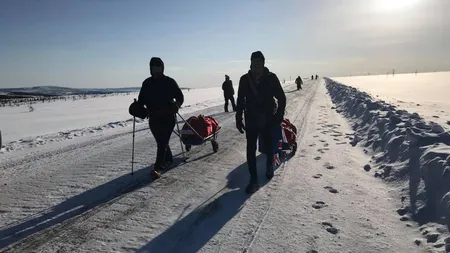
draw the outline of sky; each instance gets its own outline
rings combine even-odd
[[[205,87],[220,86],[227,73],[236,85],[241,75],[249,70],[251,52],[261,50],[266,57],[266,66],[282,80],[294,80],[296,76],[306,77],[316,74],[330,77],[372,74],[384,74],[393,69],[398,73],[417,71],[422,72],[450,70],[450,17],[450,0],[245,0],[212,1],[208,0],[126,0],[1,0],[0,5],[0,88],[24,87],[50,85],[79,88],[139,87],[149,75],[148,61],[154,56],[161,57],[165,63],[165,74],[175,79],[181,87]]]

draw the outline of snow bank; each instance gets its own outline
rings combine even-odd
[[[399,108],[406,110],[412,113],[416,112],[429,121],[435,121],[448,130],[450,130],[450,99],[447,98],[450,93],[450,72],[439,72],[435,73],[404,74],[388,75],[364,76],[331,78],[340,83],[356,88],[361,91],[364,91],[373,96]]]
[[[417,221],[422,224],[433,221],[442,222],[442,216],[450,229],[450,133],[444,131],[443,127],[436,123],[426,121],[417,113],[410,113],[405,110],[401,110],[390,104],[380,100],[376,100],[366,92],[360,91],[356,88],[344,85],[326,77],[326,86],[333,101],[336,105],[336,109],[350,120],[355,131],[355,135],[350,144],[363,146],[365,151],[373,153],[373,160],[378,166],[375,176],[393,182],[408,182],[409,194],[409,204],[403,209]]]

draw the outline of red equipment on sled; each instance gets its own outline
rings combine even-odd
[[[215,154],[218,150],[219,146],[217,140],[217,136],[221,128],[218,123],[214,118],[209,116],[200,115],[198,116],[193,116],[186,120],[180,132],[181,139],[184,145],[185,145],[186,151],[190,151],[192,146],[201,145],[208,141],[211,141],[212,147]]]
[[[281,164],[281,159],[284,159],[287,155],[287,151],[290,151],[291,156],[294,156],[297,150],[297,128],[287,119],[283,119],[280,125],[276,127],[274,132],[272,145],[274,153],[274,161],[275,165]],[[259,143],[258,151],[264,154],[265,153],[263,148],[264,146],[263,139],[259,135],[258,145]]]
[[[297,128],[287,119],[283,119],[282,124],[281,122],[282,134],[281,150],[289,150],[291,151],[293,155],[295,155],[297,148]]]

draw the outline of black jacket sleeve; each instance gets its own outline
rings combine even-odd
[[[273,93],[274,97],[278,100],[277,114],[282,115],[284,115],[286,104],[286,97],[284,91],[278,78],[275,74],[272,74],[270,78],[272,79],[271,82],[273,86]]]
[[[145,105],[145,101],[148,99],[146,99],[147,93],[147,89],[146,82],[145,80],[142,84],[138,97],[138,102],[143,105]]]
[[[180,108],[184,102],[184,96],[181,90],[178,85],[174,79],[172,79],[173,81],[174,93],[174,97],[173,97],[176,101],[176,102]]]

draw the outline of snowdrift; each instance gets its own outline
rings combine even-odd
[[[407,192],[409,192],[409,204],[402,198],[404,207],[397,212],[405,214],[409,213],[412,218],[422,224],[430,222],[437,222],[446,224],[450,228],[450,133],[446,132],[442,126],[436,123],[426,121],[418,114],[398,109],[394,106],[381,100],[376,100],[367,93],[340,83],[328,78],[325,78],[327,88],[332,100],[336,106],[336,111],[342,114],[350,120],[355,134],[350,143],[354,146],[358,145],[364,147],[365,152],[373,154],[373,161],[378,167],[374,175],[388,181],[398,183],[405,183]]]

